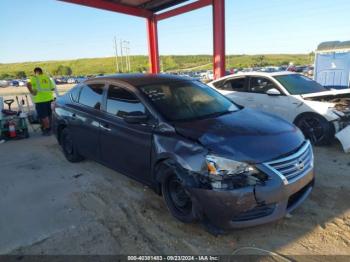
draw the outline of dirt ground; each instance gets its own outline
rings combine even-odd
[[[316,254],[350,254],[350,156],[343,153],[339,144],[323,148],[315,148],[317,182],[311,197],[288,217],[274,223],[246,229],[233,230],[222,236],[216,237],[207,233],[200,224],[182,224],[171,217],[161,197],[146,187],[124,176],[91,161],[86,161],[76,164],[71,164],[65,160],[54,137],[42,137],[38,134],[34,134],[30,139],[6,142],[0,146],[0,254],[172,254],[231,254],[238,249],[238,254],[263,254],[255,249],[239,249],[243,247],[259,248],[285,255]]]

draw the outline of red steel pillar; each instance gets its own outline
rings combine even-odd
[[[213,61],[214,59],[214,78],[216,79],[221,77],[225,75],[225,38],[225,0],[213,0],[213,24],[214,54]]]
[[[149,53],[150,73],[151,73],[157,74],[155,73],[160,73],[159,54],[158,43],[157,21],[155,16],[154,16],[147,18],[147,22],[148,42]]]

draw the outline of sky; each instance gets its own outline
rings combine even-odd
[[[114,38],[130,41],[130,53],[146,55],[148,51],[145,19],[66,3],[53,0],[0,0],[0,63],[32,61],[60,60],[93,57],[106,57],[114,55]],[[350,0],[230,0],[226,0],[226,44],[227,54],[262,54],[285,53],[308,53],[314,50],[320,42],[338,40],[343,41],[350,40]],[[207,7],[179,16],[161,21],[158,26],[159,42],[160,55],[212,54],[212,7]]]

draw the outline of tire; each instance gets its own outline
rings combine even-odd
[[[84,160],[84,158],[79,154],[74,146],[73,140],[71,135],[68,129],[66,128],[61,131],[61,146],[64,154],[66,158],[69,162],[75,163]]]
[[[195,217],[192,210],[192,201],[190,197],[182,185],[178,178],[170,168],[167,168],[164,175],[166,176],[162,183],[162,191],[164,199],[168,209],[173,216],[180,221],[184,223],[191,223],[196,221]]]
[[[310,140],[312,144],[317,146],[326,145],[330,144],[334,136],[335,131],[333,125],[320,115],[309,113],[311,114],[306,114],[302,116],[295,121],[295,125],[300,128],[306,138]]]

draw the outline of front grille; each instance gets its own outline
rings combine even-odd
[[[269,162],[264,164],[268,168],[279,175],[285,177],[289,181],[297,178],[306,172],[310,171],[313,167],[313,154],[311,145],[308,140],[297,152],[290,155],[284,158]]]
[[[237,222],[242,221],[246,221],[261,218],[272,214],[275,208],[275,204],[272,204],[268,205],[261,205],[256,207],[252,209],[242,213],[232,219],[232,221]]]

